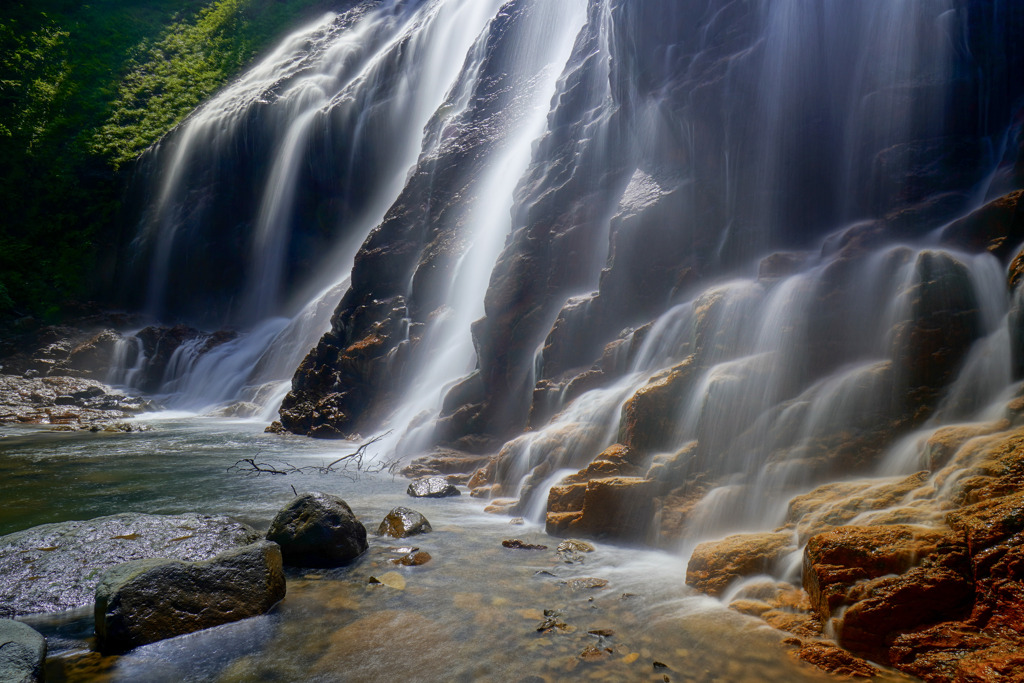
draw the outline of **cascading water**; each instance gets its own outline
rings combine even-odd
[[[324,307],[343,285],[355,248],[391,205],[418,153],[429,156],[469,104],[482,55],[474,44],[487,39],[486,27],[501,3],[435,2],[367,3],[342,16],[329,15],[287,38],[271,55],[201,109],[155,151],[149,163],[162,168],[156,203],[148,210],[136,248],[150,252],[148,310],[154,318],[181,315],[208,322],[211,311],[171,296],[177,289],[192,289],[173,272],[183,268],[204,270],[231,271],[243,260],[239,303],[221,311],[222,321],[249,323],[254,328],[211,352],[199,353],[201,340],[177,350],[160,388],[172,406],[203,410],[234,399],[250,400],[238,390],[286,378],[324,330],[330,311]],[[449,295],[456,320],[446,324],[467,340],[468,323],[482,312],[481,296],[492,260],[508,228],[502,226],[517,175],[513,168],[523,166],[576,29],[581,9],[566,5],[544,9],[527,39],[545,45],[545,50],[522,52],[517,96],[504,132],[515,137],[491,171],[482,201],[505,203],[505,209],[481,211],[471,235],[471,253]],[[345,204],[343,211],[326,219],[324,230],[341,233],[317,273],[292,274],[303,292],[330,282],[291,321],[275,316],[289,309],[280,303],[294,243],[308,239],[296,225],[311,200],[302,186],[311,165],[317,165],[319,185],[339,184],[315,202]],[[217,191],[236,182],[230,175],[246,152],[263,155],[256,168],[270,168],[264,179],[253,173],[250,182],[263,184],[256,212],[239,206],[238,228],[252,227],[244,252],[212,250],[199,258],[193,246],[198,240],[218,243],[216,235],[202,236],[225,209]],[[436,365],[430,386],[463,373],[471,350],[464,341],[451,348],[442,340],[448,362]],[[239,137],[259,139],[256,151],[238,148]],[[133,378],[122,368],[112,379],[131,386]],[[260,401],[272,410],[280,401],[280,391]],[[339,152],[332,157],[317,146],[326,143]],[[419,132],[429,124],[433,132],[421,143]]]
[[[974,105],[995,92],[976,66],[982,10],[956,1],[659,3],[425,0],[366,3],[293,34],[259,65],[203,108],[152,153],[151,165],[166,164],[138,244],[151,257],[149,301],[153,314],[246,325],[252,330],[212,347],[201,338],[181,344],[162,378],[163,391],[192,410],[243,399],[275,409],[290,432],[333,437],[391,428],[387,452],[408,458],[438,445],[495,456],[479,479],[539,523],[552,511],[545,502],[603,452],[653,492],[620,536],[683,547],[733,531],[782,525],[789,498],[835,478],[908,475],[921,465],[921,444],[945,424],[985,416],[1013,387],[1015,328],[1003,270],[1015,247],[1006,236],[982,246],[964,233],[965,216],[1015,186],[1011,96],[1001,111]],[[201,284],[211,299],[197,303],[175,272],[193,273],[195,259],[223,267]],[[319,292],[292,322],[281,316],[313,289]],[[288,388],[282,381],[320,337]],[[212,253],[196,256],[196,244],[213,244]]]
[[[104,513],[114,481],[121,505],[153,513],[191,508],[237,514],[259,526],[300,487],[341,489],[366,524],[403,500],[405,484],[363,472],[352,480],[318,474],[359,436],[383,435],[360,465],[410,464],[409,473],[459,474],[474,497],[421,502],[436,530],[418,541],[437,553],[428,567],[395,566],[388,539],[372,539],[368,555],[348,569],[289,573],[288,597],[273,613],[249,622],[260,643],[222,646],[236,631],[212,629],[120,658],[113,680],[139,680],[173,660],[180,671],[209,658],[194,679],[369,680],[512,680],[541,671],[548,681],[583,676],[632,679],[670,665],[698,680],[815,680],[819,674],[773,649],[782,638],[682,586],[680,565],[742,560],[688,583],[751,614],[775,613],[804,642],[825,630],[843,645],[845,613],[818,589],[800,592],[814,540],[844,525],[863,525],[874,558],[873,525],[937,536],[965,506],[1019,494],[1019,472],[998,459],[1024,444],[1023,372],[1024,242],[1024,52],[1018,44],[1024,13],[1007,0],[694,0],[353,0],[288,37],[142,158],[134,188],[144,197],[127,302],[160,322],[119,340],[108,382],[155,395],[169,408],[259,421],[183,420],[175,412],[149,434],[109,434],[41,456],[31,438],[4,440],[25,457],[0,460],[17,495],[1,520],[22,528],[21,505],[36,523]],[[593,555],[550,551],[550,571],[499,540],[511,532],[475,499],[523,518],[522,539],[583,535],[603,541]],[[40,509],[37,487],[81,473],[67,508]],[[957,587],[981,565],[965,546],[936,570]],[[231,478],[256,454],[290,472],[281,477]],[[494,648],[516,617],[532,623],[523,647]],[[860,582],[843,599],[894,578],[851,573]],[[262,434],[268,430],[344,440],[339,444]],[[888,644],[922,623],[877,630]],[[849,650],[883,661],[889,654],[854,641]],[[384,567],[410,580],[382,582]],[[916,560],[920,544],[898,550]]]

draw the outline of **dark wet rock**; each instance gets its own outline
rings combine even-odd
[[[277,513],[267,533],[267,539],[280,545],[285,564],[291,566],[314,567],[330,567],[348,564],[368,549],[366,529],[358,520],[346,502],[339,497],[319,492],[311,492],[299,496]]]
[[[284,597],[286,589],[280,548],[275,543],[261,541],[223,553],[207,561],[189,562],[161,559],[140,560],[116,566],[104,573],[96,589],[96,634],[100,649],[105,652],[123,652],[144,644],[263,614]]]
[[[47,649],[46,640],[42,635],[24,623],[6,619],[0,619],[0,680],[10,683],[37,683],[44,680],[44,665]]]
[[[946,226],[940,233],[940,240],[942,244],[974,252],[988,251],[1005,263],[1024,239],[1024,205],[1020,202],[1024,194],[1024,190],[1016,190],[991,201],[962,218]]]
[[[519,539],[507,539],[502,541],[502,546],[511,549],[536,550],[544,550],[548,549],[548,546],[540,544],[533,544],[525,542]]]
[[[402,538],[432,531],[430,523],[421,513],[406,507],[396,507],[389,512],[377,529],[377,535],[384,535],[396,538]]]
[[[167,516],[136,514],[120,514],[91,520],[48,524],[0,537],[0,617],[67,610],[91,603],[101,573],[115,565],[144,558],[161,557],[189,561],[205,560],[234,547],[254,542],[261,536],[250,527],[225,517],[194,514]]]
[[[563,620],[563,615],[559,610],[545,609],[543,613],[544,618],[536,627],[537,632],[546,634],[551,633],[572,633],[576,631],[576,628],[567,624]]]
[[[415,497],[421,497],[438,498],[458,496],[462,494],[457,487],[453,485],[444,477],[430,477],[415,481],[409,484],[407,491],[408,495]]]
[[[981,683],[994,683],[1019,680],[1019,672],[1024,670],[1024,639],[1018,631],[1005,629],[995,630],[981,629],[976,625],[952,622],[899,635],[894,638],[889,653],[891,663],[902,671],[929,681],[947,682],[966,681]]]
[[[736,580],[754,575],[771,572],[782,558],[797,549],[792,534],[788,533],[735,534],[719,541],[700,543],[692,554],[686,569],[686,584],[710,595],[719,596]]]
[[[280,421],[274,421],[265,428],[264,432],[269,434],[284,435],[292,433],[284,428]]]

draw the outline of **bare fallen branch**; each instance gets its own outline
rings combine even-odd
[[[310,465],[299,467],[287,462],[257,462],[260,452],[259,450],[253,458],[246,458],[239,460],[226,470],[254,476],[267,475],[285,475],[293,473],[309,474],[314,473],[323,475],[330,474],[339,474],[353,480],[361,473],[373,474],[386,471],[394,476],[401,459],[381,460],[363,463],[368,448],[388,436],[391,432],[387,431],[359,445],[356,450],[340,457],[324,465]]]

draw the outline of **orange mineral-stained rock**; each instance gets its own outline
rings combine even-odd
[[[786,555],[796,550],[793,533],[734,534],[719,541],[705,542],[696,547],[687,566],[686,584],[712,596],[720,596],[736,579],[768,572]]]
[[[836,608],[847,602],[847,592],[857,582],[903,572],[938,550],[941,545],[951,543],[952,539],[946,531],[906,525],[884,525],[880,526],[845,526],[815,536],[808,540],[804,553],[804,586],[810,597],[812,605],[822,619],[828,620]]]

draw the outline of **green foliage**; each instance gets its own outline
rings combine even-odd
[[[85,5],[75,0],[5,0],[0,5],[0,204],[4,209],[0,225],[0,317],[15,314],[44,315],[70,300],[94,295],[104,284],[96,266],[99,255],[116,247],[122,187],[117,169],[133,160],[242,69],[301,14],[322,4],[324,0],[93,0]]]

